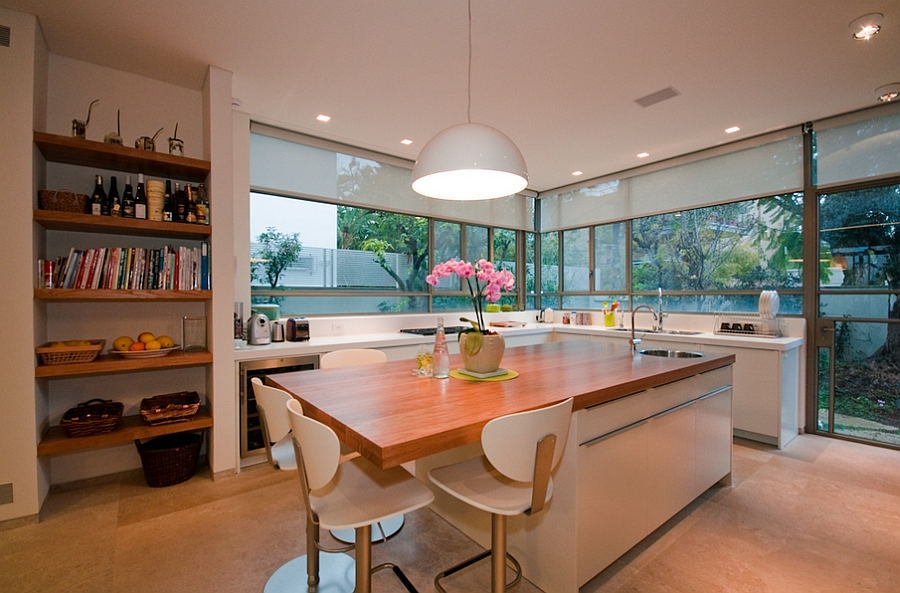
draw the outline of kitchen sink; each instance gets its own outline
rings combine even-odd
[[[651,349],[647,349],[639,350],[637,353],[652,356],[678,358],[695,358],[704,357],[701,352],[682,350],[674,350],[659,348],[655,348]]]
[[[657,330],[651,329],[645,329],[635,328],[634,333],[661,333]],[[631,329],[626,327],[614,327],[610,328],[608,327],[604,329],[615,331],[626,332],[631,332]]]
[[[636,328],[634,333],[643,333],[678,335],[699,335],[703,333],[699,331],[677,330],[666,330],[642,329]],[[618,327],[612,328],[605,328],[613,331],[630,332],[630,328]]]
[[[698,335],[704,333],[699,331],[675,330],[663,330],[662,333],[674,335]]]

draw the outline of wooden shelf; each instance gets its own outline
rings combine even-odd
[[[213,363],[213,356],[209,351],[197,352],[187,352],[175,351],[165,356],[152,358],[126,358],[112,354],[101,355],[95,360],[91,362],[63,364],[57,365],[39,365],[35,367],[35,378],[56,378],[160,370],[182,367],[202,366]]]
[[[44,228],[48,230],[55,230],[155,237],[191,240],[207,240],[211,234],[211,226],[173,222],[163,222],[126,218],[115,218],[107,216],[96,216],[88,214],[35,209],[33,213],[33,219]]]
[[[212,299],[212,292],[208,290],[132,290],[92,289],[48,289],[36,288],[33,295],[36,300],[63,302],[84,302],[103,301],[110,302],[115,301],[128,302],[158,300],[163,301],[206,301]]]
[[[146,422],[140,415],[124,416],[120,418],[116,428],[108,433],[90,436],[70,438],[62,427],[58,425],[49,427],[38,444],[37,455],[41,457],[102,448],[131,443],[136,439],[143,439],[175,433],[194,431],[213,427],[213,420],[206,406],[200,406],[194,418],[189,421],[153,426]]]
[[[34,131],[34,143],[48,161],[91,167],[96,167],[132,173],[143,173],[150,176],[169,177],[186,181],[201,183],[205,182],[211,170],[211,165],[209,161],[169,155],[162,153],[139,150],[134,148]]]

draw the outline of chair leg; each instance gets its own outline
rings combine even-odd
[[[319,556],[320,552],[318,547],[319,531],[318,525],[310,521],[307,514],[306,540],[307,556],[307,576],[308,590],[311,592],[315,591],[319,582]]]
[[[498,514],[492,514],[492,549],[487,550],[452,567],[438,574],[434,580],[434,586],[441,593],[447,593],[441,584],[440,580],[476,563],[484,558],[491,557],[491,593],[501,593],[515,586],[520,582],[522,575],[521,567],[516,558],[507,552],[506,539],[506,517]],[[511,562],[516,573],[515,578],[509,584],[505,583],[507,559]]]
[[[356,528],[356,584],[355,593],[371,593],[371,525],[368,525]]]

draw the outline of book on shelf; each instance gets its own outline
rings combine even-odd
[[[181,246],[177,248],[167,245],[160,248],[123,247],[95,248],[83,250],[70,249],[68,255],[55,259],[58,272],[52,288],[78,289],[135,290],[209,290],[209,251],[207,242],[203,242],[199,247]],[[41,267],[43,260],[38,260]]]

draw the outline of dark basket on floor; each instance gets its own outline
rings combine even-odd
[[[203,440],[203,433],[176,433],[155,438],[143,443],[135,439],[135,444],[140,455],[146,481],[149,487],[165,487],[183,482],[191,478],[196,472],[200,450]]]

